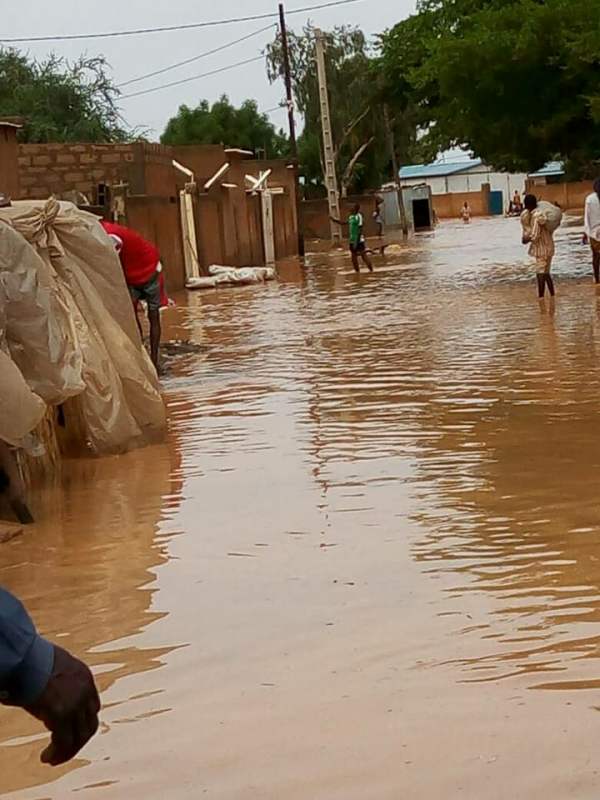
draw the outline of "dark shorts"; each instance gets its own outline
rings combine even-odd
[[[350,243],[349,245],[351,253],[361,253],[365,251],[366,247],[365,241],[361,241],[357,243]]]
[[[142,286],[128,286],[133,302],[145,301],[147,303],[148,311],[159,311],[161,306],[161,298],[159,277],[160,273],[156,272],[152,278],[147,283]]]

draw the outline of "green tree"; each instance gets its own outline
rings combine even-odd
[[[107,73],[107,64],[103,57],[82,57],[73,64],[53,55],[44,61],[38,62],[12,49],[0,49],[0,113],[5,116],[21,116],[26,122],[20,133],[21,140],[27,142],[106,142],[121,141],[130,135],[123,124],[117,108],[118,91]]]
[[[399,102],[412,102],[418,113],[418,121],[424,132],[421,145],[430,156],[444,149],[457,146],[468,148],[497,168],[530,171],[555,158],[564,159],[572,175],[588,175],[596,171],[600,152],[600,52],[597,45],[600,35],[600,14],[596,0],[421,0],[417,12],[382,36],[380,65],[387,90]]]
[[[221,144],[232,147],[264,152],[267,158],[284,157],[288,151],[288,142],[282,131],[277,131],[265,114],[259,113],[255,100],[246,100],[239,108],[235,108],[230,102],[227,96],[223,95],[219,100],[211,105],[205,99],[194,109],[185,105],[181,106],[176,116],[170,119],[161,138],[162,144],[175,145],[204,144]]]
[[[389,175],[389,155],[382,118],[377,77],[374,73],[373,55],[363,32],[355,27],[341,26],[325,33],[327,74],[330,99],[331,122],[335,149],[336,170],[342,194],[380,186],[382,178]],[[299,139],[299,156],[302,173],[308,181],[323,183],[323,160],[319,96],[315,60],[315,28],[309,23],[300,34],[288,31],[288,43],[293,90],[297,107],[304,120],[304,130]],[[267,48],[267,69],[270,82],[280,80],[283,74],[283,61],[281,40],[279,35]]]

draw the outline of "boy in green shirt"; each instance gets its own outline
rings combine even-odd
[[[370,272],[373,272],[373,265],[367,253],[365,239],[363,232],[364,222],[363,216],[360,210],[360,205],[356,204],[353,208],[351,213],[346,223],[331,217],[333,221],[340,225],[347,225],[349,229],[349,246],[354,270],[359,274],[360,270],[358,257],[360,256]]]

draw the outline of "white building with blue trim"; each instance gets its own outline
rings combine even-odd
[[[516,190],[523,195],[526,181],[529,176],[525,173],[511,173],[499,172],[488,166],[480,159],[464,159],[459,161],[449,162],[442,162],[426,165],[417,165],[405,166],[400,169],[400,181],[402,186],[406,187],[424,183],[430,187],[433,195],[453,193],[479,192],[484,184],[489,184],[491,192],[502,192],[503,198],[503,206],[507,208],[510,199]]]

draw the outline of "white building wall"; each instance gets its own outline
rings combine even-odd
[[[489,183],[492,191],[503,191],[504,206],[508,207],[509,200],[517,190],[522,196],[525,188],[526,174],[516,173],[506,173],[496,172],[482,164],[458,175],[448,176],[449,192],[479,191],[484,183]]]
[[[401,186],[404,188],[425,184],[431,188],[432,194],[443,194],[448,192],[446,177],[432,177],[434,178],[422,179],[401,179]]]
[[[489,183],[492,191],[503,191],[503,204],[507,209],[510,198],[514,195],[515,190],[523,194],[527,175],[495,172],[484,165],[480,165],[456,174],[445,176],[428,178],[423,180],[415,179],[401,179],[401,185],[406,187],[420,183],[426,183],[431,189],[433,195],[449,193],[459,193],[475,191],[480,191],[483,184]]]

